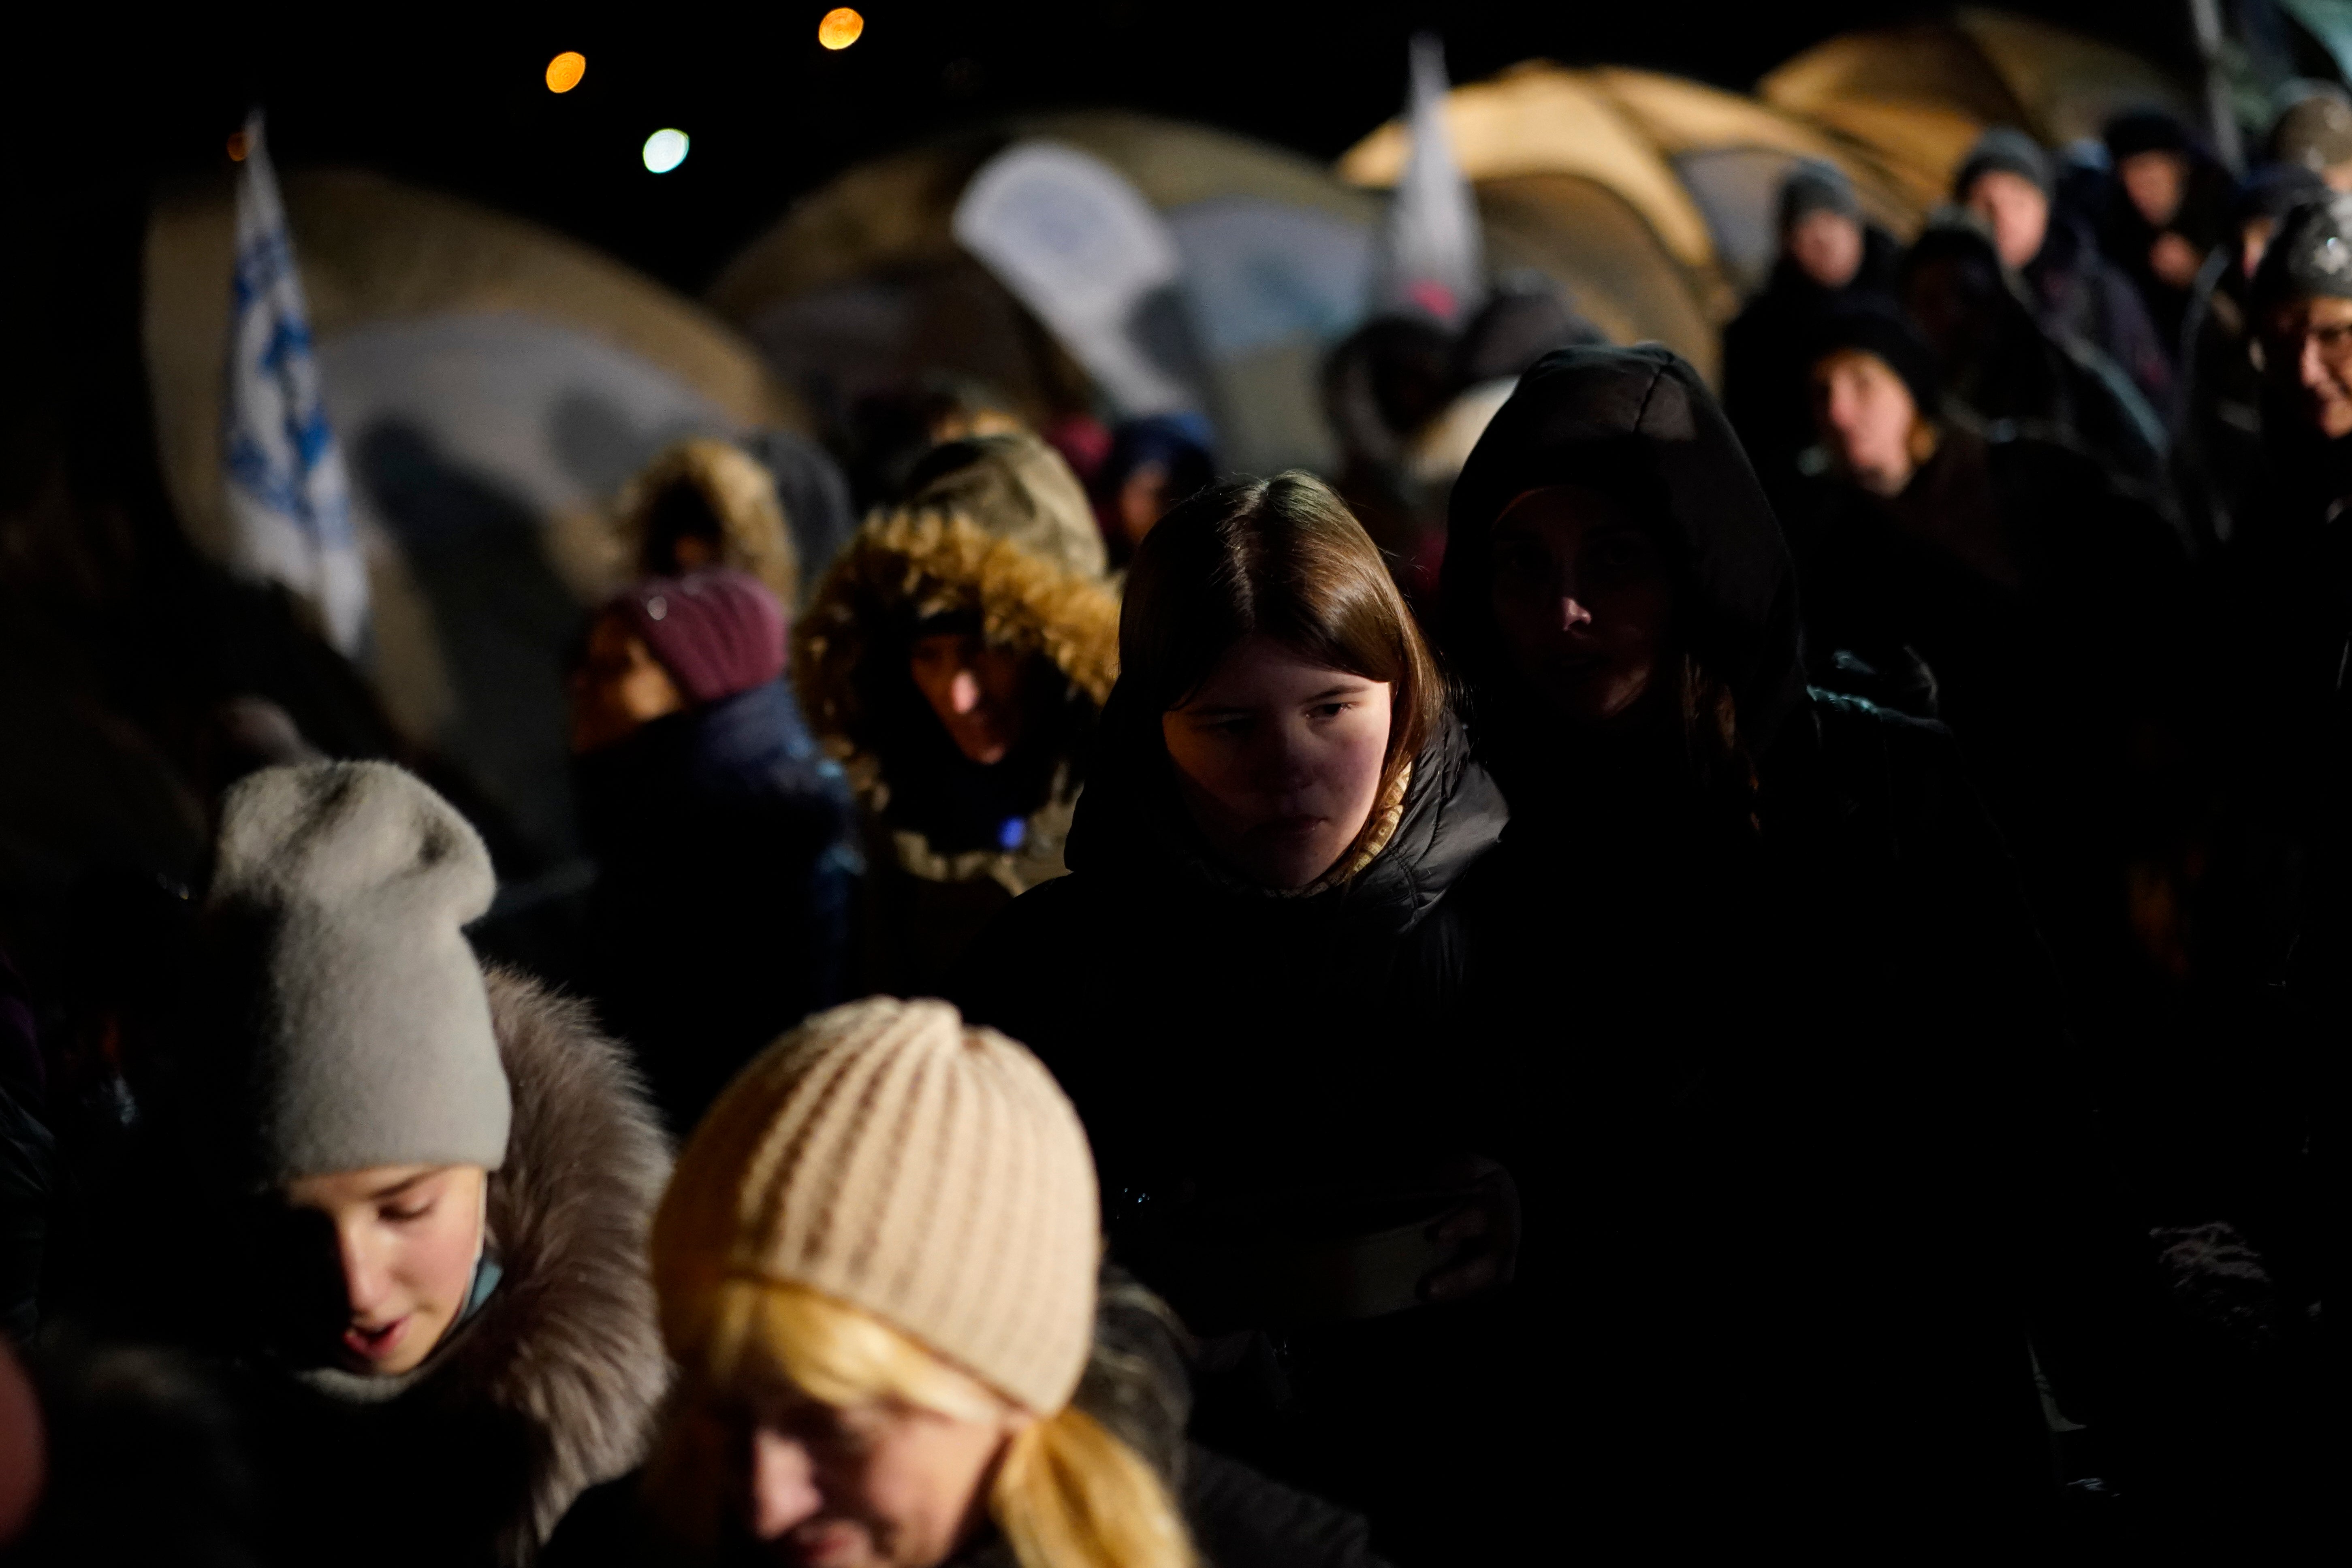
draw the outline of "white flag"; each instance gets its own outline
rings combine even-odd
[[[1055,142],[1029,140],[998,153],[975,174],[952,215],[954,237],[1046,325],[1125,416],[1139,416],[1192,408],[1198,400],[1172,365],[1154,357],[1145,314],[1155,301],[1173,307],[1181,258],[1165,221],[1117,169],[1088,153]]]
[[[1387,213],[1376,266],[1376,306],[1389,310],[1417,308],[1448,325],[1458,325],[1478,303],[1485,291],[1482,236],[1473,195],[1454,154],[1444,112],[1448,86],[1441,41],[1432,34],[1416,35],[1410,45],[1409,153]]]
[[[352,525],[345,468],[323,405],[306,302],[258,111],[247,121],[236,194],[236,255],[225,404],[224,468],[236,564],[247,572],[282,583],[314,607],[329,641],[347,656],[357,657],[365,645],[369,615],[367,577]]]

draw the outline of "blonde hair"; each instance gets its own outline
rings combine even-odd
[[[800,1285],[732,1277],[710,1287],[679,1350],[688,1407],[677,1410],[650,1463],[646,1483],[656,1508],[681,1537],[700,1544],[718,1539],[723,1498],[713,1479],[728,1473],[713,1431],[691,1409],[694,1391],[722,1391],[761,1366],[812,1399],[840,1408],[889,1400],[960,1419],[988,1420],[1020,1405],[874,1315]],[[1190,1537],[1165,1485],[1142,1457],[1091,1416],[1071,1405],[1021,1425],[1010,1436],[991,1484],[988,1511],[1023,1568],[1196,1568]]]

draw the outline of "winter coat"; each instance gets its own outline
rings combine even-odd
[[[2246,278],[2233,247],[2224,247],[2210,257],[2195,285],[2183,330],[2181,383],[2172,468],[2173,480],[2200,555],[2216,556],[2232,547],[2244,507],[2260,487],[2263,456],[2261,372],[2253,362]]]
[[[818,737],[845,767],[862,812],[866,868],[855,969],[859,988],[914,995],[936,991],[978,931],[1018,894],[1064,873],[1063,845],[1084,777],[1087,736],[1116,675],[1118,600],[1105,579],[1104,544],[1076,479],[1043,442],[1025,437],[984,437],[940,448],[918,467],[907,505],[872,516],[839,555],[797,627],[793,668],[803,708]],[[962,758],[913,684],[907,659],[918,625],[942,617],[964,623],[995,643],[1037,658],[1044,679],[1024,742],[1003,762],[984,768]]]
[[[1380,1568],[1360,1518],[1276,1481],[1185,1439],[1191,1399],[1180,1340],[1164,1307],[1114,1269],[1107,1270],[1097,1309],[1095,1348],[1074,1402],[1148,1460],[1180,1504],[1204,1568]],[[583,1496],[550,1543],[543,1568],[689,1568],[697,1563],[767,1560],[747,1545],[740,1557],[694,1555],[665,1538],[632,1475]],[[985,1531],[951,1557],[945,1568],[1013,1568],[1013,1555],[1000,1535]]]
[[[1110,1251],[1221,1346],[1221,1369],[1203,1381],[1203,1440],[1371,1514],[1384,1551],[1404,1562],[1434,1561],[1423,1541],[1478,1542],[1486,1517],[1465,1526],[1452,1506],[1507,1425],[1480,1403],[1503,1385],[1482,1360],[1477,1330],[1491,1304],[1411,1310],[1418,1279],[1443,1262],[1425,1228],[1461,1203],[1466,1141],[1452,1026],[1465,957],[1452,891],[1502,829],[1503,802],[1450,719],[1416,761],[1376,854],[1349,879],[1299,896],[1250,885],[1210,860],[1175,794],[1156,714],[1133,711],[1114,693],[1093,778],[1070,838],[1072,874],[1014,900],[970,953],[950,993],[965,1013],[1031,1045],[1054,1070],[1085,1119],[1101,1173]],[[1277,1370],[1264,1331],[1280,1331],[1285,1365]]]
[[[1852,651],[1876,666],[1915,651],[1935,675],[1939,716],[1955,732],[2025,874],[2035,910],[2086,1018],[2121,1026],[2134,1002],[2160,1006],[2160,972],[2181,960],[2179,930],[2159,930],[2146,914],[2136,936],[2126,889],[2163,876],[2200,805],[2176,761],[2189,752],[2185,696],[2199,670],[2183,545],[2168,520],[2145,494],[2118,483],[2079,448],[2001,425],[1981,432],[1954,423],[1899,497],[1877,498],[1842,479],[1820,479],[1783,512],[1795,545],[1811,649]]]
[[[621,742],[575,761],[575,793],[584,840],[599,870],[589,899],[587,986],[606,1025],[634,1047],[673,1131],[682,1135],[745,1060],[801,1018],[842,998],[858,855],[853,806],[843,772],[811,739],[788,686],[781,679],[649,723]]]
[[[1946,394],[1984,422],[2008,421],[2075,440],[2122,478],[2152,486],[2161,483],[2168,434],[2153,405],[2110,355],[2083,337],[2052,330],[2024,296],[2025,284],[2004,268],[1989,238],[1971,227],[1948,226],[1929,229],[1905,259],[1906,307],[1925,325],[1931,316],[1959,315],[1938,343]]]
[[[667,1376],[645,1254],[652,1210],[668,1173],[667,1145],[622,1047],[595,1030],[586,1008],[509,971],[487,971],[492,1021],[513,1099],[509,1154],[488,1181],[485,1258],[496,1282],[415,1372],[382,1378],[285,1364],[264,1342],[288,1307],[260,1215],[210,1212],[206,1172],[187,1173],[189,1153],[219,1150],[199,1128],[167,1127],[113,1234],[130,1268],[112,1291],[113,1318],[94,1323],[107,1339],[184,1345],[204,1356],[223,1384],[260,1477],[268,1563],[526,1564],[579,1492],[639,1463]],[[161,1195],[173,1182],[209,1217],[198,1225]]]
[[[2171,405],[2177,382],[2172,362],[2176,341],[2157,325],[2131,277],[2108,261],[2083,222],[2061,208],[2053,209],[2042,247],[2021,272],[2035,317],[2053,341],[2084,342],[2125,373],[2152,409],[2164,410]]]
[[[1818,322],[1825,312],[1842,303],[1865,299],[1882,300],[1894,309],[1897,247],[1885,230],[1866,226],[1863,258],[1854,278],[1841,289],[1823,289],[1790,258],[1782,258],[1767,283],[1723,331],[1723,406],[1769,493],[1776,495],[1797,479],[1799,457],[1816,441],[1808,356]]]
[[[1512,829],[1465,889],[1473,1018],[1496,1121],[1485,1142],[1520,1176],[1526,1224],[1512,1339],[1527,1405],[1589,1413],[1521,1459],[1500,1490],[1567,1473],[1579,1504],[1695,1539],[1770,1539],[1802,1521],[1810,1539],[1901,1520],[1941,1532],[1990,1529],[2039,1499],[2053,1458],[2032,1375],[2035,1353],[2078,1420],[2103,1388],[2090,1348],[2120,1331],[2095,1316],[2119,1234],[2105,1226],[2087,1127],[2050,974],[2009,860],[1943,727],[1806,688],[1794,571],[1779,530],[1727,426],[1687,364],[1658,347],[1555,355],[1534,369],[1490,428],[1455,489],[1446,580],[1448,656],[1471,686],[1479,742],[1513,802]],[[1523,490],[1582,479],[1633,498],[1669,563],[1681,646],[1730,698],[1738,750],[1709,773],[1693,767],[1705,734],[1666,702],[1594,738],[1570,734],[1518,686],[1489,610],[1491,525]]]

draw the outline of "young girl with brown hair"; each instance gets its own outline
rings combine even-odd
[[[1449,1489],[1402,1412],[1452,1353],[1465,1319],[1403,1309],[1490,1293],[1507,1273],[1511,1220],[1507,1179],[1469,1157],[1447,1025],[1467,963],[1449,892],[1502,830],[1503,801],[1466,749],[1434,662],[1376,547],[1338,498],[1310,476],[1215,486],[1174,509],[1141,542],[1125,588],[1120,671],[1069,844],[1070,877],[1027,893],[999,917],[961,972],[958,994],[972,1013],[1029,1041],[1073,1094],[1105,1173],[1112,1251],[1233,1356],[1247,1356],[1250,1331],[1281,1327],[1307,1395],[1304,1425],[1274,1417],[1265,1390],[1209,1379],[1204,1418],[1222,1440],[1370,1510],[1401,1556],[1412,1556],[1419,1503]]]

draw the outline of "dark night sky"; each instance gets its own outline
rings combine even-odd
[[[38,49],[10,50],[11,181],[71,211],[217,162],[247,100],[267,103],[280,163],[362,163],[530,216],[591,241],[691,292],[799,194],[854,162],[961,121],[1019,108],[1121,105],[1219,124],[1328,158],[1399,108],[1406,37],[1420,26],[1443,32],[1455,79],[1471,79],[1529,57],[1653,66],[1739,89],[1799,49],[1839,31],[1937,14],[1943,7],[1836,0],[1812,5],[1363,4],[921,4],[870,0],[866,37],[838,55],[815,43],[824,0],[719,10],[655,2],[583,19],[494,19],[444,7],[204,8],[201,17],[137,26],[110,19]],[[2065,0],[2020,6],[2186,67],[2190,59],[2186,4]],[[643,137],[663,124],[688,130],[694,151],[677,172],[654,177],[637,161]],[[557,98],[540,80],[546,59],[563,47],[583,51],[591,64],[581,88]]]

